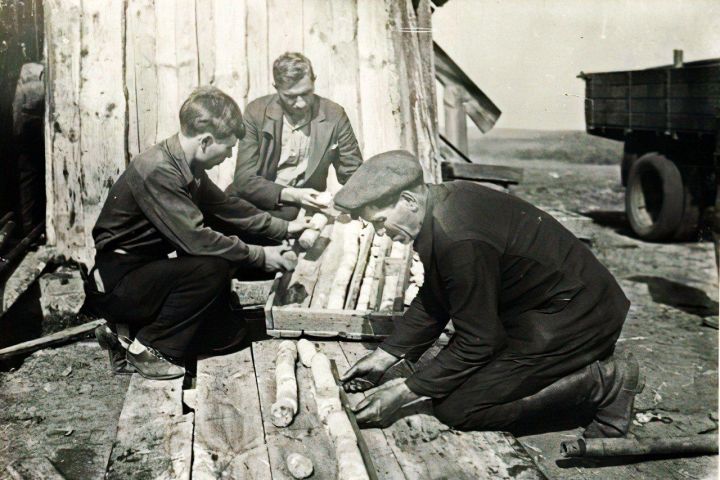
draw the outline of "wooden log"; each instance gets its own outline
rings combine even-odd
[[[513,436],[504,432],[456,432],[443,425],[433,416],[426,414],[413,414],[400,419],[382,431],[395,459],[399,463],[406,478],[429,479],[434,478],[483,479],[506,478],[541,479],[545,478],[529,456]],[[341,342],[337,344],[347,359],[347,368],[372,351],[364,344],[353,342]],[[437,458],[462,458],[463,462],[438,462]],[[365,394],[350,394],[352,401],[359,401]],[[372,430],[363,430],[369,446],[376,444],[369,439],[367,433]],[[374,461],[377,455],[373,454]]]
[[[128,96],[127,104],[128,116],[128,154],[131,158],[155,144],[158,138],[157,133],[158,111],[158,87],[156,56],[156,21],[155,0],[128,0],[126,12],[126,32],[125,49],[126,57],[125,80]]]
[[[362,229],[362,223],[358,220],[353,220],[348,224],[344,235],[342,257],[340,261],[333,280],[333,284],[328,296],[327,308],[332,309],[343,309],[349,284],[351,280],[358,261],[360,237]]]
[[[317,416],[315,398],[311,390],[312,380],[309,368],[301,367],[296,369],[296,377],[298,385],[298,412],[292,424],[285,428],[279,428],[272,424],[270,407],[276,394],[276,385],[274,380],[275,370],[274,358],[280,341],[272,340],[253,343],[252,348],[261,410],[273,479],[291,479],[292,477],[286,466],[286,458],[292,453],[299,453],[311,459],[316,469],[312,478],[325,479],[337,479],[337,468],[332,444]]]
[[[271,475],[262,422],[258,416],[260,406],[251,350],[247,349],[220,357],[205,358],[198,361],[197,384],[197,404],[193,450],[192,479],[233,478],[270,479]]]
[[[91,232],[103,206],[109,187],[126,167],[126,107],[123,58],[125,5],[123,0],[104,0],[91,2],[82,2],[82,13],[80,18],[82,47],[81,56],[81,87],[79,93],[79,105],[81,132],[80,145],[83,177],[78,180],[81,185],[85,239],[85,244],[90,250],[94,244]],[[89,262],[91,257],[84,257]]]
[[[65,478],[46,457],[42,456],[40,457],[29,458],[17,460],[6,467],[7,472],[13,480],[65,480]]]
[[[278,293],[278,297],[275,303],[277,305],[295,305],[302,308],[309,307],[311,302],[312,297],[320,272],[322,263],[330,244],[330,240],[333,229],[333,224],[328,224],[323,230],[320,237],[308,251],[303,253],[299,256],[298,263],[290,278],[287,288],[283,291]]]
[[[82,201],[83,195],[80,179],[83,175],[80,142],[81,133],[79,104],[80,88],[81,29],[79,20],[82,12],[82,2],[78,0],[48,0],[44,5],[46,59],[47,59],[45,143],[46,147],[46,196],[48,203],[46,217],[48,245],[57,245],[61,254],[68,253],[75,249],[84,248],[86,239],[84,216]]]
[[[360,243],[357,263],[349,286],[344,309],[355,309],[360,291],[361,285],[365,274],[365,270],[369,260],[370,251],[374,238],[374,228],[371,224],[367,224],[363,229],[360,235]]]
[[[0,360],[2,360],[22,354],[28,353],[51,346],[62,344],[94,331],[95,327],[105,324],[105,320],[96,320],[77,326],[71,327],[49,335],[8,347],[0,349]]]
[[[307,250],[312,247],[312,246],[319,237],[322,230],[327,224],[329,220],[327,216],[321,213],[315,213],[311,219],[309,227],[302,233],[298,239],[298,242],[302,248]]]
[[[373,242],[370,251],[370,255],[361,286],[356,307],[357,310],[371,310],[375,309],[377,302],[378,292],[382,292],[382,282],[384,278],[384,260],[392,243],[387,235],[381,236],[376,235],[373,239]]]
[[[352,229],[351,222],[339,218],[335,221],[329,245],[321,263],[318,280],[314,290],[310,304],[311,308],[318,309],[327,308],[328,301],[333,285],[335,274],[340,266],[344,250],[345,241],[350,235]]]
[[[130,478],[146,478],[189,479],[191,471],[193,427],[193,413],[182,414],[182,378],[168,381],[160,381],[148,380],[136,374],[131,379],[121,414],[118,423],[118,428],[107,469],[106,478],[110,480]]]

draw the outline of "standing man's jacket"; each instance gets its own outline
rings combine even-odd
[[[551,216],[520,199],[470,182],[457,181],[430,186],[427,213],[414,246],[426,270],[424,285],[393,333],[380,347],[394,355],[415,358],[437,338],[450,319],[456,332],[449,344],[425,367],[408,378],[408,387],[416,393],[438,398],[448,395],[473,375],[486,375],[489,394],[496,403],[521,398],[533,382],[538,389],[565,375],[582,368],[611,351],[619,335],[630,304],[612,275],[594,256],[588,248]],[[521,373],[497,372],[491,361],[501,354]]]
[[[279,198],[283,186],[274,182],[276,178],[282,143],[283,112],[277,93],[259,98],[249,103],[244,113],[246,135],[239,143],[236,167],[233,182],[226,191],[229,195],[244,198],[263,210],[275,210],[280,207]],[[329,166],[333,164],[339,181],[342,185],[362,163],[362,158],[358,143],[347,115],[341,106],[327,99],[315,95],[310,131],[310,151],[304,181],[300,186],[325,191]]]

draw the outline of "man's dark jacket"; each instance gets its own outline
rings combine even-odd
[[[449,344],[433,361],[408,379],[408,388],[419,394],[442,399],[473,375],[475,384],[487,385],[488,402],[497,403],[521,398],[607,355],[612,349],[620,333],[630,303],[613,277],[585,245],[548,214],[513,196],[465,181],[429,186],[428,209],[415,245],[425,269],[425,283],[392,335],[380,346],[390,353],[414,359],[433,342],[451,319],[456,332]]]
[[[246,133],[244,138],[240,140],[233,183],[225,190],[229,195],[244,198],[263,210],[270,211],[280,209],[279,197],[283,186],[274,182],[276,177],[282,142],[283,112],[277,93],[256,99],[248,104],[244,114]],[[339,182],[343,185],[362,162],[362,158],[358,143],[347,115],[341,106],[325,98],[315,95],[310,131],[310,150],[305,178],[302,187],[313,188],[320,191],[325,191],[329,166],[333,164]],[[291,213],[279,216],[286,219],[294,218]]]

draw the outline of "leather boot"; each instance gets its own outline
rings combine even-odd
[[[130,375],[135,372],[133,366],[128,363],[126,359],[126,349],[128,344],[126,339],[118,335],[109,325],[100,325],[95,330],[95,336],[101,348],[108,351],[110,370],[114,375]]]
[[[598,403],[596,412],[593,420],[588,426],[583,434],[584,438],[603,438],[626,437],[633,417],[633,409],[635,396],[643,391],[644,385],[644,379],[640,374],[638,362],[630,352],[623,355],[615,355],[600,363],[600,369],[604,390],[602,397]]]
[[[588,409],[595,412],[592,422],[588,426],[584,434],[585,438],[598,437],[619,437],[627,434],[632,418],[632,409],[635,395],[641,391],[643,387],[638,365],[631,354],[625,356],[612,356],[602,361],[596,361],[584,368],[558,380],[535,394],[519,400],[520,406],[519,423],[530,423],[547,417],[555,413],[573,413],[581,409]]]

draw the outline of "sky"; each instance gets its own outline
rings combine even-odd
[[[584,129],[584,82],[576,77],[578,73],[647,68],[672,63],[674,49],[683,49],[685,61],[720,57],[720,0],[451,0],[433,14],[433,37],[503,112],[495,128],[554,129]]]

